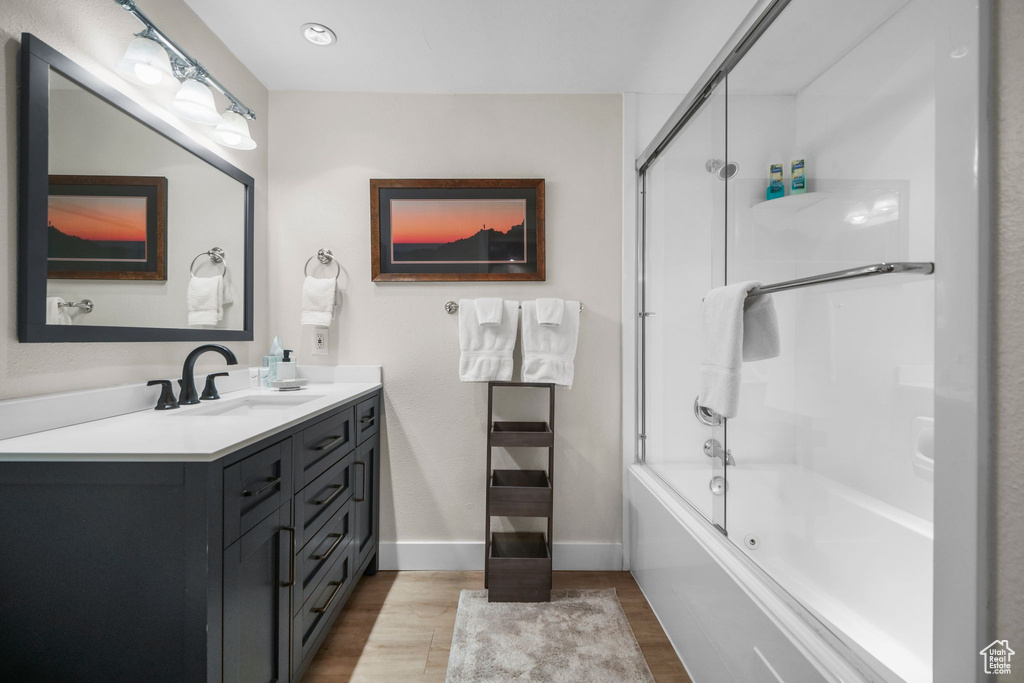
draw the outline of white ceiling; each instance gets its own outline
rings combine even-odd
[[[365,92],[454,93],[562,93],[687,92],[755,2],[751,0],[185,0],[270,90],[319,90]],[[324,49],[305,42],[299,28],[305,22],[322,22],[338,34],[338,43]],[[188,49],[188,36],[176,37]]]

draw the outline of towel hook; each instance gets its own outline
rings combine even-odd
[[[226,270],[225,251],[221,248],[216,246],[205,252],[200,253],[195,257],[190,265],[189,271],[192,276],[196,277],[194,270],[195,265],[197,260],[204,256],[208,256],[213,263],[216,263],[221,265],[223,269],[222,275],[226,275]]]
[[[337,267],[337,273],[334,278],[336,281],[340,277],[341,269],[340,264],[334,256],[331,250],[322,248],[318,250],[316,255],[308,259],[304,266],[304,275],[308,277],[308,267],[310,263],[315,258],[322,264],[326,265],[333,261]]]

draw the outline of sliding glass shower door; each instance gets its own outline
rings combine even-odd
[[[644,278],[642,314],[644,365],[642,375],[645,400],[643,446],[647,464],[706,518],[724,529],[726,487],[724,435],[721,423],[708,414],[694,412],[702,339],[700,308],[704,292],[724,282],[724,248],[727,166],[724,86],[710,92],[700,113],[690,122],[687,134],[676,138],[658,157],[644,175],[643,208],[646,226],[643,248]]]

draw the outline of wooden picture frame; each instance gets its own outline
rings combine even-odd
[[[545,281],[544,179],[370,179],[370,191],[372,280],[376,282],[456,281]]]
[[[167,178],[150,176],[49,175],[47,235],[47,279],[89,279],[166,281]]]

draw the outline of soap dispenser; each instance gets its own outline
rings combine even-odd
[[[277,380],[294,380],[296,377],[296,364],[291,356],[293,350],[283,349],[283,357],[277,365]]]

